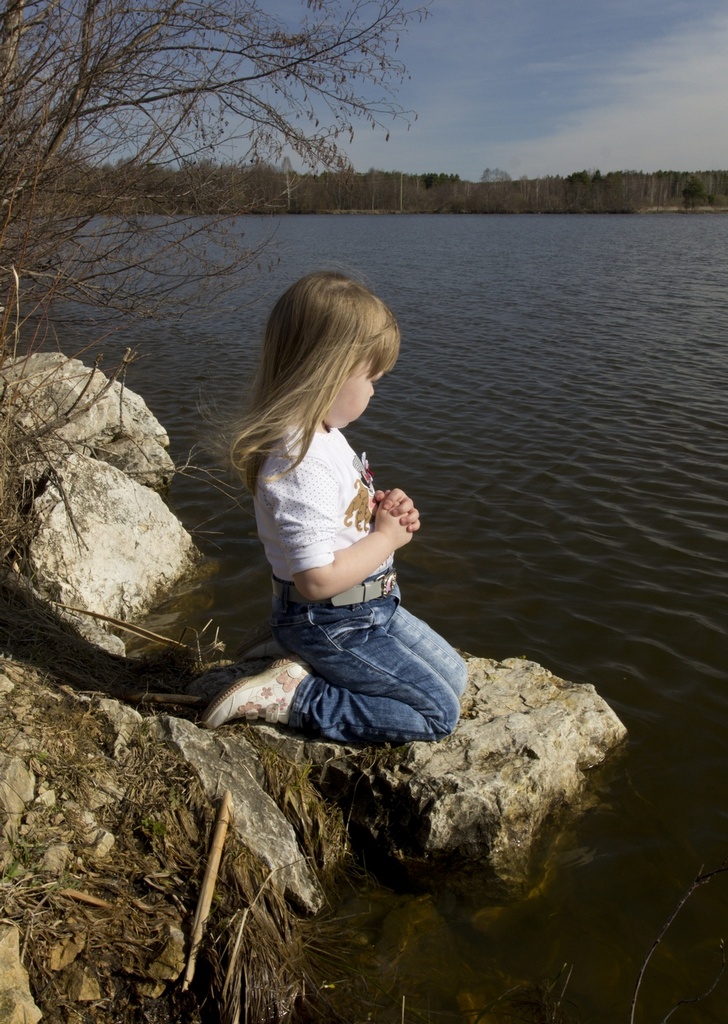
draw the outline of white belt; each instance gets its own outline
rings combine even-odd
[[[273,577],[272,582],[274,596],[281,596],[287,589],[287,598],[291,601],[304,604],[323,604],[337,607],[365,602],[390,595],[396,585],[397,575],[395,570],[391,570],[373,580],[366,581],[328,599],[320,601],[314,601],[303,596],[291,582],[282,582]]]

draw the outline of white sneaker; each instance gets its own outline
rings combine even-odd
[[[251,720],[263,719],[269,723],[288,724],[290,706],[295,689],[312,670],[304,663],[283,659],[276,662],[263,672],[255,676],[241,678],[227,688],[212,701],[202,717],[200,724],[205,728],[214,729],[229,721],[240,718]]]

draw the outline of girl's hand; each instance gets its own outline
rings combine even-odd
[[[399,518],[381,504],[377,507],[374,519],[374,532],[383,536],[391,546],[393,552],[411,541],[414,531],[402,519],[406,520],[407,516]],[[418,521],[415,530],[419,525]]]
[[[374,497],[377,504],[377,510],[381,509],[393,517],[398,518],[401,525],[406,527],[410,533],[416,532],[420,527],[420,519],[418,510],[414,506],[413,501],[399,488],[384,491],[380,490],[376,491]]]

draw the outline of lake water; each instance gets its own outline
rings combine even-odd
[[[728,695],[726,688],[728,445],[728,216],[316,217],[239,221],[251,244],[272,233],[273,271],[247,277],[231,309],[178,327],[163,324],[117,341],[138,346],[142,357],[129,371],[128,384],[141,393],[172,435],[174,456],[180,460],[208,429],[198,409],[200,397],[227,405],[246,390],[263,319],[273,298],[303,272],[327,266],[358,273],[393,307],[403,328],[403,355],[363,418],[346,431],[357,450],[366,450],[380,484],[400,484],[417,499],[424,527],[399,560],[406,605],[466,651],[495,659],[525,655],[570,680],[593,683],[630,729],[627,751],[593,781],[598,804],[562,838],[532,896],[507,907],[466,906],[452,901],[372,893],[344,908],[367,941],[363,958],[382,963],[382,995],[371,1011],[373,1020],[400,1019],[402,993],[412,1020],[458,1020],[466,1009],[483,1007],[519,982],[552,982],[582,1022],[626,1021],[641,959],[694,876],[728,856]],[[217,573],[188,597],[184,620],[199,629],[210,618],[232,650],[239,632],[266,614],[269,581],[249,510],[237,508],[209,484],[181,475],[174,484],[173,503],[217,565]],[[661,1021],[676,1001],[706,991],[720,967],[719,941],[728,929],[728,876],[721,876],[694,894],[661,944],[644,980],[637,1021]],[[674,1020],[707,1024],[728,1021],[728,978],[703,1003],[681,1007]]]

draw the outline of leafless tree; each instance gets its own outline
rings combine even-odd
[[[347,163],[339,146],[362,120],[385,130],[392,118],[408,116],[396,103],[396,89],[407,72],[396,54],[401,30],[426,14],[425,6],[403,0],[153,0],[8,0],[0,5],[0,304],[5,284],[12,285],[14,267],[26,287],[111,309],[152,313],[166,297],[208,277],[240,266],[241,250],[211,220],[137,216],[140,210],[154,209],[154,190],[167,171],[190,170],[184,185],[191,195],[214,178],[204,172],[223,149],[241,165],[279,162],[288,152],[308,167],[339,169]]]

